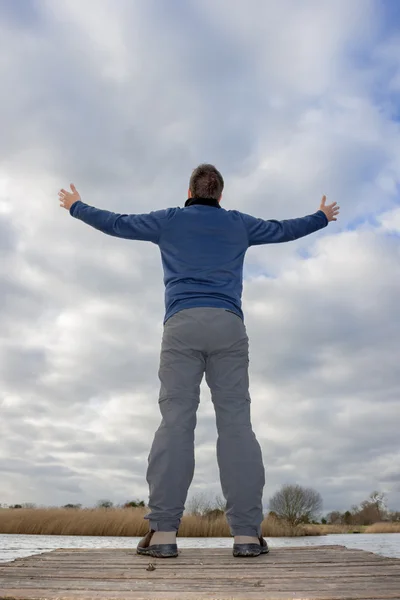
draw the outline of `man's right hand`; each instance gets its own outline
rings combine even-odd
[[[74,184],[71,183],[70,185],[72,192],[68,192],[68,191],[62,188],[58,194],[60,203],[60,206],[64,208],[69,211],[71,207],[76,201],[81,200],[81,198]]]
[[[338,206],[334,206],[338,203],[334,201],[331,205],[326,205],[326,198],[325,194],[322,198],[321,204],[319,210],[323,211],[327,217],[329,222],[332,221],[338,221],[335,217],[339,212],[340,207]]]

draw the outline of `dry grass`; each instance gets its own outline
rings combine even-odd
[[[50,535],[105,536],[123,536],[130,537],[143,536],[148,530],[148,521],[143,518],[149,509],[143,508],[83,509],[79,510],[58,508],[39,508],[35,509],[0,509],[0,533]],[[400,523],[378,523],[369,527],[357,526],[352,527],[339,525],[300,525],[296,527],[292,527],[287,523],[268,516],[262,523],[262,532],[265,537],[289,537],[321,535],[337,533],[381,533],[400,532]],[[228,525],[224,515],[213,518],[184,515],[179,531],[179,537],[230,537]]]
[[[400,522],[379,522],[366,527],[365,533],[400,533]]]
[[[308,525],[306,526],[309,531],[318,530],[322,535],[335,534],[363,533],[366,527],[361,525],[356,525],[334,524],[320,524],[316,525]]]
[[[129,537],[142,536],[148,531],[148,521],[143,519],[149,509],[143,508],[121,509],[117,508],[109,509],[84,509],[80,510],[57,508],[38,508],[36,509],[0,509],[0,533],[50,535],[109,536],[125,536]],[[184,515],[179,531],[179,537],[230,537],[229,527],[224,516],[212,518]],[[267,537],[288,537],[310,535],[321,535],[318,531],[308,533],[308,526],[293,527],[268,516],[264,521],[262,527],[263,535]]]
[[[83,509],[79,510],[59,508],[39,508],[35,509],[1,509],[0,514],[0,533],[48,535],[110,536],[137,536],[144,535],[148,529],[148,523],[143,518],[147,511],[141,508],[129,509]]]

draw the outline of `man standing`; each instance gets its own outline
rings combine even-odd
[[[324,195],[319,210],[305,217],[280,221],[257,218],[236,210],[226,210],[220,206],[224,184],[222,174],[211,164],[201,164],[191,174],[187,200],[184,206],[154,211],[147,214],[119,214],[95,208],[83,203],[73,183],[70,192],[63,189],[59,192],[61,206],[69,210],[72,216],[109,235],[134,240],[149,241],[159,246],[163,265],[165,289],[165,310],[159,370],[160,387],[159,404],[162,420],[154,438],[149,457],[147,476],[149,487],[149,533],[138,543],[137,552],[157,557],[173,557],[178,555],[176,537],[194,471],[194,435],[201,383],[204,373],[215,409],[218,434],[217,454],[222,490],[226,503],[226,516],[234,539],[233,556],[257,556],[269,551],[260,531],[263,517],[262,500],[265,477],[261,449],[251,426],[248,367],[249,363],[249,344],[241,305],[244,257],[248,248],[257,245],[291,241],[320,230],[336,219],[339,209],[335,202],[327,206]]]

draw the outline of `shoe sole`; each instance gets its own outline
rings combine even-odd
[[[174,551],[164,551],[161,549],[154,548],[148,547],[150,548],[137,548],[136,552],[138,553],[136,554],[150,556],[154,558],[174,558],[178,556],[178,550]]]
[[[260,556],[260,555],[269,553],[269,549],[264,549],[257,552],[253,550],[244,550],[240,551],[236,550],[233,550],[233,556],[236,557],[247,558]]]

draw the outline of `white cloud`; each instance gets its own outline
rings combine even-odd
[[[400,233],[400,208],[396,208],[392,210],[379,215],[377,219],[380,224],[383,231]]]
[[[58,207],[57,190],[73,181],[87,203],[119,212],[143,212],[184,203],[191,169],[206,159],[221,168],[226,181],[223,205],[266,218],[291,218],[316,212],[323,193],[341,205],[340,220],[318,233],[292,243],[250,249],[246,260],[243,305],[250,342],[250,374],[254,426],[263,448],[267,473],[265,500],[286,480],[313,485],[324,497],[326,510],[348,508],[376,488],[389,492],[389,506],[400,502],[397,420],[400,384],[397,363],[399,331],[399,213],[397,196],[400,159],[399,128],[394,109],[398,66],[396,37],[385,38],[381,3],[370,1],[243,2],[209,1],[166,9],[150,2],[68,0],[59,5],[43,0],[36,15],[9,3],[9,14],[0,21],[0,34],[9,58],[0,65],[3,88],[14,91],[0,98],[4,126],[0,146],[0,298],[0,376],[2,381],[0,447],[4,502],[93,503],[103,496],[120,503],[132,497],[148,498],[145,474],[147,455],[159,418],[157,373],[164,307],[161,263],[157,247],[108,238],[74,220]],[[219,492],[215,452],[215,423],[208,389],[203,381],[197,433],[195,488]]]

